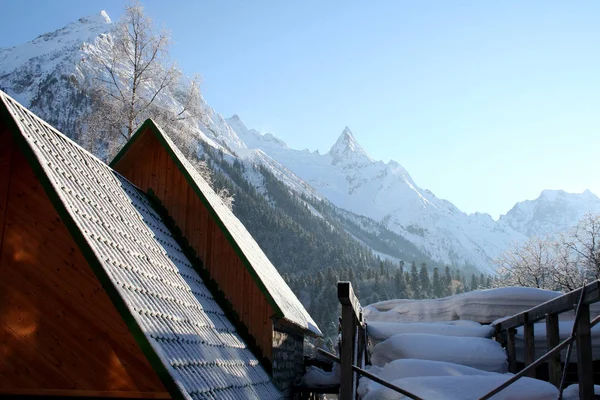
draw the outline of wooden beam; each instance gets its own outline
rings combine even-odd
[[[356,328],[354,309],[349,303],[342,306],[341,358],[341,374],[339,400],[353,400],[355,391],[354,382],[354,373],[352,368],[354,361],[354,340]]]
[[[558,314],[552,313],[547,315],[546,320],[547,349],[549,350],[557,346],[560,342],[559,329],[559,323]],[[555,355],[551,356],[548,360],[549,382],[553,384],[554,386],[559,387],[562,374],[562,370],[560,358],[560,353],[556,353]]]
[[[360,316],[361,308],[360,303],[357,297],[355,295],[351,283],[347,281],[339,281],[337,285],[338,287],[338,298],[342,306],[351,306],[355,317],[357,321],[360,321]]]
[[[590,322],[590,312],[588,304],[581,304],[579,312],[579,317],[577,321],[576,339],[577,349],[578,380],[579,382],[579,398],[583,400],[590,400],[594,398],[594,378],[592,354],[592,346]]]
[[[524,349],[525,353],[524,356],[525,366],[531,365],[535,360],[535,347],[534,326],[533,322],[526,322],[524,325]],[[526,375],[530,377],[535,378],[535,370],[532,370]]]
[[[516,349],[515,342],[516,328],[509,328],[507,334],[507,343],[506,348],[508,360],[509,372],[516,373]]]
[[[502,330],[517,327],[525,324],[525,322],[530,322],[534,323],[545,318],[547,314],[554,313],[559,314],[563,312],[572,310],[579,300],[582,289],[577,289],[554,299],[548,301],[502,321],[499,324]],[[588,305],[600,301],[600,280],[597,280],[583,287],[584,293],[582,304]]]

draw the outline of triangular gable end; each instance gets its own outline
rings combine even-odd
[[[98,396],[151,398],[171,398],[89,265],[23,154],[16,146],[6,126],[0,122],[0,235],[0,346],[3,350],[0,365],[0,395],[14,395],[85,396],[93,393]]]
[[[223,203],[214,191],[195,169],[166,134],[151,120],[147,120],[114,159],[110,165],[142,189],[155,194],[186,239],[227,298],[255,338],[261,336],[252,333],[253,322],[244,318],[244,307],[248,306],[247,296],[240,296],[239,288],[234,287],[236,279],[227,268],[235,269],[236,263],[240,262],[273,311],[273,316],[280,324],[294,327],[302,332],[314,336],[322,336],[319,328],[245,227]],[[224,250],[220,240],[222,236],[229,243]],[[227,261],[214,255],[219,253],[227,255]],[[205,237],[206,233],[212,233],[211,239]]]
[[[172,398],[230,397],[235,398],[280,398],[281,394],[275,387],[267,374],[239,337],[156,211],[151,200],[131,183],[0,91],[0,123],[8,127],[13,139],[37,177],[49,199],[108,296]]]

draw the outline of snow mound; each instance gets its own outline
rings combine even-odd
[[[374,346],[371,361],[374,366],[382,367],[393,360],[402,359],[418,359],[451,362],[487,371],[505,373],[508,367],[506,353],[499,343],[488,339],[473,337],[457,337],[429,334],[406,333],[392,336],[388,339]]]
[[[448,376],[433,376],[404,378],[393,381],[394,384],[425,399],[448,400],[476,400],[508,379],[509,375],[494,374],[492,375]],[[556,400],[559,391],[550,383],[530,378],[522,378],[490,399],[497,400]],[[382,388],[368,393],[362,400],[386,400],[401,399],[405,397],[387,388]]]
[[[500,318],[521,312],[557,297],[560,293],[541,289],[520,287],[506,287],[493,289],[474,291],[439,299],[425,300],[410,300],[400,299],[371,304],[364,309],[363,314],[368,322],[378,321],[395,322],[435,322],[453,320],[471,320],[480,323],[490,323]]]
[[[313,366],[309,367],[304,375],[301,380],[300,385],[308,387],[327,387],[339,384],[340,382],[341,371],[340,367],[338,363],[334,363],[331,371],[324,371],[323,369]]]
[[[437,335],[467,337],[491,338],[494,331],[493,327],[489,325],[483,326],[478,323],[474,322],[475,325],[468,324],[466,325],[459,325],[448,323],[426,323],[378,322],[369,322],[367,325],[367,332],[371,340],[374,345],[389,338],[395,334],[414,333],[437,334]]]
[[[370,366],[367,371],[389,382],[395,381],[399,379],[414,377],[449,376],[495,375],[495,372],[489,372],[458,364],[446,362],[414,359],[399,359],[388,363],[382,367]],[[358,391],[357,392],[362,398],[371,392],[379,390],[383,388],[381,385],[365,377],[361,377],[359,381]]]
[[[563,400],[579,400],[579,389],[578,384],[572,384],[563,390]],[[594,394],[596,395],[600,395],[600,385],[594,385]]]

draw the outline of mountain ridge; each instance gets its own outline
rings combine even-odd
[[[600,212],[600,199],[587,190],[578,198],[546,191],[535,200],[520,202],[496,221],[487,213],[465,213],[449,201],[439,198],[431,191],[418,186],[404,167],[395,160],[385,162],[372,159],[347,125],[327,153],[293,149],[272,133],[263,134],[246,126],[237,114],[225,119],[202,100],[205,113],[203,120],[189,122],[194,139],[208,144],[233,160],[241,160],[249,166],[261,165],[287,186],[291,193],[317,201],[327,201],[341,210],[368,218],[412,244],[424,254],[441,264],[476,266],[488,272],[493,271],[492,259],[516,241],[521,241],[534,234],[552,234],[551,229],[566,229],[575,224],[583,211]],[[107,44],[111,23],[106,12],[82,19],[21,45],[0,49],[0,84],[12,96],[44,117],[51,123],[73,136],[75,124],[91,105],[85,91],[85,79],[96,66],[91,63],[92,55],[101,54]],[[250,168],[245,171],[246,180],[266,195],[264,178]],[[173,101],[167,93],[162,101]]]

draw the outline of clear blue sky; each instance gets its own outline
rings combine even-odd
[[[237,112],[249,127],[274,133],[296,148],[327,151],[347,124],[374,159],[395,159],[408,169],[417,184],[452,202],[466,212],[504,213],[517,201],[534,198],[545,188],[580,192],[587,188],[600,195],[600,156],[600,1],[392,1],[362,2],[348,1],[142,1],[150,18],[172,31],[172,55],[187,74],[200,73],[203,78],[203,93],[209,104],[226,117]],[[4,16],[0,31],[0,48],[20,43],[86,15],[105,9],[115,21],[123,10],[124,1],[23,1],[1,0]]]

